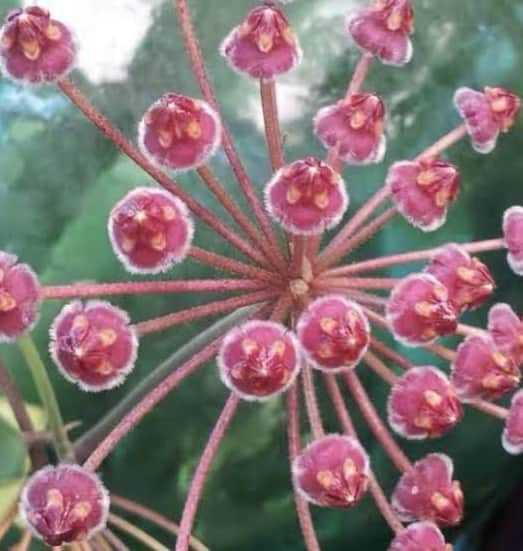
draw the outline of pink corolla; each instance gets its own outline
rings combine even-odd
[[[488,330],[499,351],[509,356],[520,366],[523,362],[523,322],[508,304],[498,303],[491,308],[489,312],[488,325]]]
[[[512,270],[519,275],[523,275],[523,207],[519,206],[513,206],[505,211],[503,219],[503,231],[505,244],[508,250],[507,260]]]
[[[425,521],[411,524],[402,530],[392,541],[388,551],[452,551],[452,545],[446,543],[443,535],[435,523]]]
[[[520,390],[513,396],[507,418],[505,422],[505,427],[502,438],[503,447],[509,454],[518,455],[523,453],[523,390]]]

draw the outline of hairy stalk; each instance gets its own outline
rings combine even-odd
[[[18,496],[9,507],[6,512],[3,518],[0,518],[0,544],[3,539],[15,521],[18,514]]]
[[[370,293],[359,291],[354,291],[352,290],[347,293],[347,295],[358,302],[379,308],[384,308],[388,301],[387,299]]]
[[[98,551],[112,551],[112,547],[110,543],[103,534],[104,533],[97,533],[93,538],[93,543],[95,546],[95,550]]]
[[[461,323],[459,323],[456,329],[456,334],[465,337],[481,335],[487,335],[489,332],[481,328]]]
[[[129,549],[123,542],[120,538],[116,536],[112,530],[106,528],[103,533],[108,542],[113,546],[116,551],[129,551]]]
[[[325,432],[318,403],[314,381],[314,375],[311,367],[306,363],[304,363],[301,374],[303,385],[303,390],[307,414],[310,426],[314,439],[318,439],[324,436]]]
[[[397,278],[374,277],[364,278],[346,278],[340,277],[334,278],[320,277],[312,284],[313,288],[326,290],[333,289],[359,289],[390,290],[401,280]]]
[[[282,138],[279,123],[278,109],[276,93],[276,85],[275,80],[268,80],[260,79],[260,92],[264,121],[266,139],[272,171],[275,172],[281,168],[284,164],[284,159],[282,145]]]
[[[148,549],[152,551],[168,551],[167,547],[139,528],[126,520],[118,516],[113,513],[109,513],[108,519],[108,523],[134,539]]]
[[[380,377],[389,384],[392,385],[396,382],[398,378],[396,374],[391,370],[376,356],[372,352],[367,352],[364,357],[364,362]]]
[[[20,539],[13,549],[15,551],[28,551],[31,545],[33,537],[31,532],[29,530],[25,530],[22,535]]]

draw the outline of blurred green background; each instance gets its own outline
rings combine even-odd
[[[0,80],[0,246],[34,266],[45,283],[129,280],[110,249],[105,222],[112,205],[127,191],[149,179],[94,130],[54,88],[31,89]],[[352,203],[350,213],[382,183],[390,162],[411,157],[460,122],[452,106],[452,94],[458,86],[503,85],[523,95],[523,3],[518,0],[416,0],[415,59],[403,69],[373,65],[366,87],[382,95],[388,107],[389,152],[381,165],[345,170]],[[80,69],[71,76],[131,138],[143,111],[166,90],[199,95],[186,59],[171,2],[159,0],[93,0],[89,2],[41,1],[75,29],[82,46]],[[303,550],[295,517],[288,472],[284,402],[279,399],[264,406],[243,404],[214,466],[198,516],[197,535],[214,550]],[[203,445],[227,394],[211,363],[185,383],[130,434],[103,465],[102,476],[109,489],[146,504],[177,520],[180,516],[186,492]],[[282,80],[279,88],[287,159],[323,152],[311,131],[313,113],[342,95],[359,54],[348,42],[343,19],[350,10],[366,3],[359,0],[296,0],[287,10],[304,48],[303,65]],[[450,240],[463,241],[500,236],[500,218],[505,207],[522,202],[523,126],[520,121],[492,154],[480,157],[464,142],[447,154],[462,169],[463,189],[445,227],[434,234],[422,234],[398,219],[357,254],[362,258],[435,245]],[[460,532],[462,549],[477,549],[475,530],[508,495],[523,471],[523,459],[509,457],[500,446],[501,424],[467,409],[465,420],[449,436],[432,443],[404,444],[412,459],[434,449],[451,454],[466,494],[466,520]],[[255,3],[251,0],[190,0],[202,46],[223,109],[248,168],[260,190],[270,175],[263,138],[257,85],[231,72],[217,52],[221,40]],[[75,437],[95,422],[163,359],[212,322],[194,323],[143,340],[136,369],[121,390],[96,395],[84,394],[58,376],[46,353],[48,327],[60,304],[48,304],[34,335],[51,372],[66,420],[83,422]],[[352,549],[383,551],[391,537],[368,496],[356,509],[346,512],[313,510],[321,546],[328,551]],[[133,320],[142,320],[204,302],[212,295],[139,297],[113,301],[129,311]],[[22,474],[21,447],[12,430],[0,421],[0,490]],[[497,300],[509,301],[520,311],[523,303],[521,282],[509,272],[502,253],[488,258],[499,285]],[[362,424],[361,435],[387,493],[398,476]],[[0,351],[28,401],[36,402],[36,394],[17,350],[3,345]],[[178,181],[203,203],[227,218],[200,182],[192,174],[182,174]],[[221,239],[199,223],[195,243],[213,251],[229,252]],[[214,272],[188,261],[168,274],[168,278],[210,277]],[[237,198],[238,194],[223,154],[218,154],[211,164]],[[361,375],[382,412],[387,389],[371,375]],[[468,318],[471,323],[485,323],[486,307]],[[325,401],[328,429],[339,430]],[[409,356],[423,363],[434,360],[411,350]],[[0,0],[0,10],[5,13],[16,2]]]

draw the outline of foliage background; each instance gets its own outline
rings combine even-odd
[[[111,252],[105,228],[110,207],[129,189],[147,182],[146,176],[114,150],[53,88],[29,89],[0,80],[0,248],[11,251],[34,266],[46,284],[88,280],[105,281],[129,279]],[[391,161],[413,156],[459,122],[451,101],[454,90],[461,85],[476,87],[499,83],[523,95],[523,4],[516,0],[416,0],[415,58],[403,69],[373,66],[367,86],[383,95],[389,109],[387,159],[379,166],[346,169],[353,210],[381,184]],[[55,0],[43,3],[70,21],[83,42],[82,68],[72,76],[98,106],[132,137],[141,114],[161,94],[170,90],[199,95],[184,54],[171,2],[158,0],[97,0],[86,3]],[[283,401],[261,406],[243,405],[218,458],[199,513],[197,533],[214,550],[302,550],[289,483]],[[191,476],[208,433],[227,395],[210,364],[183,385],[121,443],[101,471],[109,489],[147,504],[178,519]],[[283,80],[280,89],[288,159],[323,152],[311,133],[311,119],[318,108],[340,97],[359,55],[348,42],[344,29],[344,13],[366,2],[358,0],[298,0],[287,8],[306,54],[300,68]],[[522,200],[521,187],[523,136],[521,121],[490,156],[476,155],[466,143],[460,144],[448,155],[463,171],[463,191],[444,228],[433,234],[421,234],[398,219],[361,251],[360,256],[388,254],[453,241],[498,237],[503,209]],[[500,423],[468,410],[465,421],[450,435],[432,444],[404,445],[413,459],[435,448],[453,456],[467,496],[466,539],[461,532],[463,549],[480,549],[482,539],[474,530],[508,495],[523,471],[523,461],[505,455],[500,446]],[[191,0],[203,49],[223,108],[247,165],[260,189],[269,176],[256,86],[232,73],[218,54],[219,42],[256,2],[252,0]],[[189,324],[144,340],[136,369],[122,389],[98,395],[83,394],[60,377],[46,358],[67,420],[79,420],[87,428],[164,358],[210,323]],[[334,551],[350,548],[382,551],[390,536],[368,497],[354,510],[347,512],[313,510],[322,548]],[[209,295],[166,297],[139,297],[113,301],[126,308],[137,321],[206,301]],[[6,484],[22,474],[21,447],[11,428],[0,422],[0,480]],[[488,257],[499,284],[498,298],[522,310],[521,282],[510,274],[501,253]],[[362,424],[361,435],[387,491],[391,489],[397,475]],[[4,346],[1,352],[29,402],[37,397],[17,351]],[[191,173],[179,176],[180,183],[209,207],[222,212],[200,183]],[[34,335],[42,352],[46,351],[48,326],[60,304],[48,304]],[[196,243],[215,251],[226,251],[223,241],[199,223]],[[176,268],[168,277],[208,277],[213,273],[189,261]],[[372,377],[363,377],[382,411],[386,389]],[[224,158],[220,153],[212,165],[238,197]],[[485,307],[469,319],[475,323],[485,323]],[[13,7],[13,0],[0,0],[2,13]],[[429,361],[421,354],[408,352],[419,361]],[[124,63],[114,62],[125,47]],[[338,430],[331,417],[328,428]]]

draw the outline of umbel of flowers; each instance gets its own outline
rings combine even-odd
[[[498,236],[488,241],[443,244],[439,247],[347,263],[346,257],[398,215],[415,228],[430,233],[444,224],[466,175],[442,154],[467,135],[477,153],[488,153],[517,120],[520,98],[500,86],[486,86],[483,91],[460,87],[453,100],[463,122],[414,158],[393,162],[384,185],[340,226],[349,206],[349,192],[341,174],[345,165],[380,163],[386,150],[385,103],[377,93],[364,90],[365,77],[376,62],[403,66],[413,55],[414,12],[410,0],[376,0],[348,17],[347,32],[362,54],[344,98],[318,110],[313,131],[328,154],[287,161],[277,115],[277,77],[292,70],[302,58],[299,40],[278,3],[268,0],[253,8],[225,39],[220,51],[240,77],[253,78],[260,87],[269,160],[273,173],[260,200],[237,153],[208,78],[186,0],[174,0],[180,25],[202,97],[189,97],[171,89],[154,101],[137,124],[137,146],[120,132],[65,75],[74,67],[76,44],[69,29],[42,7],[17,8],[7,15],[0,37],[0,56],[5,76],[24,83],[56,85],[105,136],[160,185],[135,188],[108,212],[108,242],[127,271],[144,276],[167,272],[188,257],[218,270],[214,279],[87,283],[41,286],[32,270],[10,253],[0,252],[0,341],[19,341],[47,412],[52,439],[29,446],[33,467],[18,504],[27,529],[24,543],[36,536],[50,546],[91,541],[101,548],[120,549],[122,544],[106,523],[145,543],[152,539],[108,508],[124,508],[165,526],[163,517],[136,503],[108,494],[95,471],[129,431],[164,398],[208,360],[217,357],[217,374],[230,393],[196,468],[177,532],[176,551],[188,550],[197,511],[211,463],[242,401],[267,401],[286,392],[292,488],[306,549],[320,550],[308,505],[352,509],[369,492],[392,532],[389,551],[450,551],[440,528],[459,524],[464,514],[464,494],[450,456],[433,452],[412,463],[396,442],[358,378],[362,369],[371,369],[391,387],[387,407],[388,425],[401,437],[417,440],[438,438],[452,430],[462,419],[465,404],[505,421],[502,444],[510,454],[523,453],[523,390],[515,393],[508,411],[493,401],[519,388],[523,358],[523,322],[507,303],[491,306],[486,329],[462,325],[459,316],[493,298],[496,284],[485,262],[475,255],[506,248],[509,267],[523,275],[523,206],[507,209]],[[67,379],[90,392],[108,391],[132,375],[140,338],[209,315],[233,313],[208,332],[174,367],[157,369],[137,393],[132,393],[92,430],[74,443],[69,440],[43,363],[29,336],[43,300],[68,300],[50,328],[50,355],[57,369]],[[150,320],[135,321],[104,298],[126,294],[195,293],[207,291],[233,295]],[[385,496],[352,422],[352,408],[357,407],[399,473],[392,496]],[[231,216],[238,229],[221,220],[178,185],[171,173],[194,170]],[[406,347],[423,347],[451,364],[448,374],[432,365],[417,366],[378,338],[383,329]],[[222,147],[248,204],[246,211],[225,190],[207,162]],[[192,244],[196,220],[207,225],[243,255],[239,261]],[[339,433],[326,435],[316,395],[315,377],[322,375],[339,421]],[[7,394],[22,432],[31,433],[22,399],[0,361],[0,385]],[[425,268],[398,280],[374,274],[391,266],[427,260]],[[302,387],[312,440],[303,445],[299,429],[299,392]],[[436,342],[440,337],[457,333],[464,338],[455,352]],[[339,228],[330,243],[321,243],[325,229]],[[60,462],[50,465],[47,446],[53,446]],[[280,242],[273,223],[285,229],[285,243]],[[16,515],[12,512],[0,525],[9,527]],[[351,397],[349,410],[340,383]],[[389,201],[388,210],[376,214]]]

